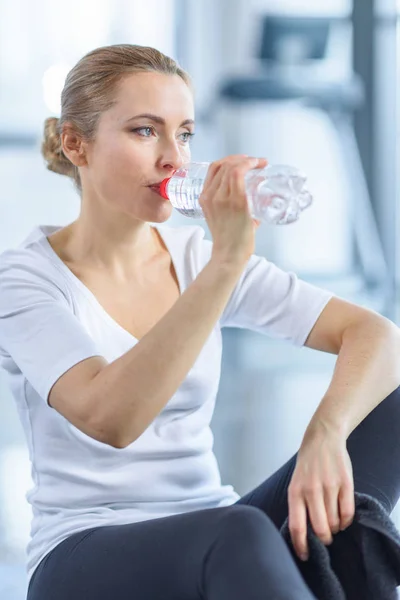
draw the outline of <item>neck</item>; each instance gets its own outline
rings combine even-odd
[[[101,213],[88,215],[82,212],[78,219],[65,228],[64,247],[68,256],[75,262],[92,268],[104,270],[117,278],[129,277],[133,274],[140,272],[144,265],[159,252],[158,236],[154,228],[147,223],[122,214],[107,215],[107,219],[103,219]]]

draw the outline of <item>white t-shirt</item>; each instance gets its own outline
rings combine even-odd
[[[93,439],[79,430],[47,403],[49,391],[60,376],[82,360],[99,354],[111,363],[139,342],[109,315],[89,290],[68,268],[52,249],[46,237],[61,228],[57,226],[39,226],[17,247],[0,254],[0,366],[5,369],[26,436],[32,468],[33,487],[26,495],[33,512],[30,541],[28,545],[28,578],[45,555],[69,535],[96,526],[131,523],[196,510],[233,504],[239,497],[230,485],[222,485],[213,447],[213,437],[210,426],[219,384],[222,346],[221,327],[228,326],[247,328],[302,346],[321,312],[333,294],[298,279],[295,274],[282,271],[264,258],[252,255],[227,305],[221,319],[215,326],[190,372],[162,411],[140,437],[126,448],[117,449]],[[212,243],[204,239],[204,231],[200,226],[170,227],[165,224],[157,227],[171,255],[182,293],[189,286],[210,259]]]

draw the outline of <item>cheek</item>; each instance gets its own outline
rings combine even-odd
[[[142,171],[142,165],[146,163],[146,156],[143,151],[131,144],[110,144],[104,149],[96,163],[96,176],[103,180],[113,181],[117,185],[123,185],[124,181],[129,179],[131,184],[135,177],[135,173],[138,174]]]
[[[112,148],[108,148],[96,161],[95,167],[93,171],[93,183],[99,195],[105,198],[124,197],[129,190],[132,190],[132,178],[132,173],[133,169],[127,163],[125,155],[115,151],[113,153]]]
[[[187,163],[191,162],[191,150],[189,146],[187,146],[182,150],[181,155],[184,162]]]

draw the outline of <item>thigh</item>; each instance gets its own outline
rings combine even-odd
[[[287,492],[296,463],[297,453],[287,461],[287,462],[268,478],[253,490],[238,500],[236,504],[243,504],[260,508],[272,521],[277,528],[280,529],[288,516],[288,505]]]
[[[133,524],[97,527],[70,536],[46,556],[33,575],[28,592],[28,600],[109,600],[114,597],[120,600],[241,600],[261,600],[265,598],[291,598],[311,600],[312,596],[301,576],[285,543],[272,523],[261,510],[248,506],[227,506],[188,513]]]
[[[122,600],[200,600],[202,565],[206,554],[215,538],[223,508],[214,508],[136,523],[96,527],[73,535],[62,542],[42,561],[34,574],[29,587],[28,600],[97,600],[108,600],[113,597]]]

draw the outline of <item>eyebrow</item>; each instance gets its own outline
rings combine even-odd
[[[127,120],[127,122],[141,118],[145,118],[153,121],[161,125],[165,125],[166,123],[165,119],[159,116],[152,114],[148,113],[144,113],[144,114],[137,115]],[[188,125],[189,124],[193,124],[196,122],[192,119],[187,119],[182,122],[180,126]]]

